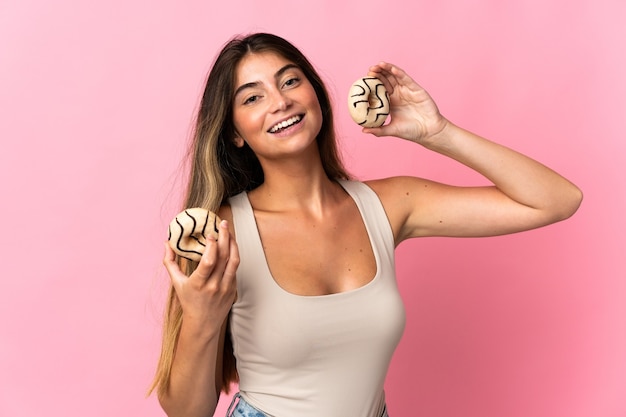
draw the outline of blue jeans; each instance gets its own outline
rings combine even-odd
[[[273,417],[255,408],[244,400],[238,392],[233,398],[231,403],[228,409],[226,417]],[[380,417],[389,417],[387,410],[385,405],[382,413]]]

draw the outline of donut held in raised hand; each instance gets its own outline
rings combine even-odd
[[[355,122],[363,127],[379,127],[383,125],[389,113],[390,106],[388,93],[382,81],[375,77],[364,77],[359,79],[351,86],[348,96],[348,105],[350,115]]]
[[[218,225],[221,221],[215,213],[202,208],[189,208],[178,214],[172,221],[169,226],[169,231],[168,242],[173,251],[180,256],[193,261],[199,262],[206,245],[206,237],[218,238]]]

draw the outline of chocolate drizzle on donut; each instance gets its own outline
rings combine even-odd
[[[212,213],[203,209],[189,209],[180,213],[170,224],[168,230],[168,238],[170,244],[177,254],[185,258],[196,262],[202,255],[203,248],[206,247],[207,226],[211,217]],[[218,232],[217,223],[218,217],[213,214],[213,229],[215,236]],[[172,242],[173,236],[177,241]],[[190,210],[195,210],[195,213],[191,213]],[[171,232],[174,227],[174,233]],[[198,217],[201,213],[202,217]]]
[[[358,125],[369,127],[377,127],[382,125],[389,114],[389,97],[384,85],[378,78],[372,77],[363,77],[354,84],[351,89],[351,93],[349,96],[351,108],[351,116]],[[365,110],[357,110],[358,106]]]

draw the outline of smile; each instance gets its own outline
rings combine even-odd
[[[270,133],[275,133],[281,130],[285,129],[298,123],[302,120],[302,116],[300,115],[296,115],[286,120],[276,124],[267,131]]]

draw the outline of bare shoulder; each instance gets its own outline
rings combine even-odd
[[[394,236],[397,244],[406,238],[406,225],[408,220],[415,212],[428,203],[430,197],[436,190],[440,184],[419,177],[401,176],[364,181],[378,196],[385,210],[393,230]]]
[[[228,222],[229,230],[234,237],[234,229],[233,214],[231,206],[227,203],[225,203],[219,208],[218,213],[217,213],[220,218],[220,219],[225,220]]]
[[[436,183],[429,180],[417,177],[405,176],[397,176],[393,177],[390,177],[365,181],[365,183],[377,193],[381,199],[386,198],[391,198],[395,199],[403,195],[408,196],[421,190],[428,191],[429,186]]]
[[[409,204],[411,210],[415,209],[415,204],[422,200],[427,200],[435,193],[441,190],[446,185],[429,180],[417,177],[403,176],[398,176],[373,180],[364,182],[375,191],[386,209],[397,209],[401,210],[404,205]]]
[[[227,203],[221,205],[218,211],[218,215],[221,219],[226,220],[230,222],[232,222],[233,217],[231,205]]]

